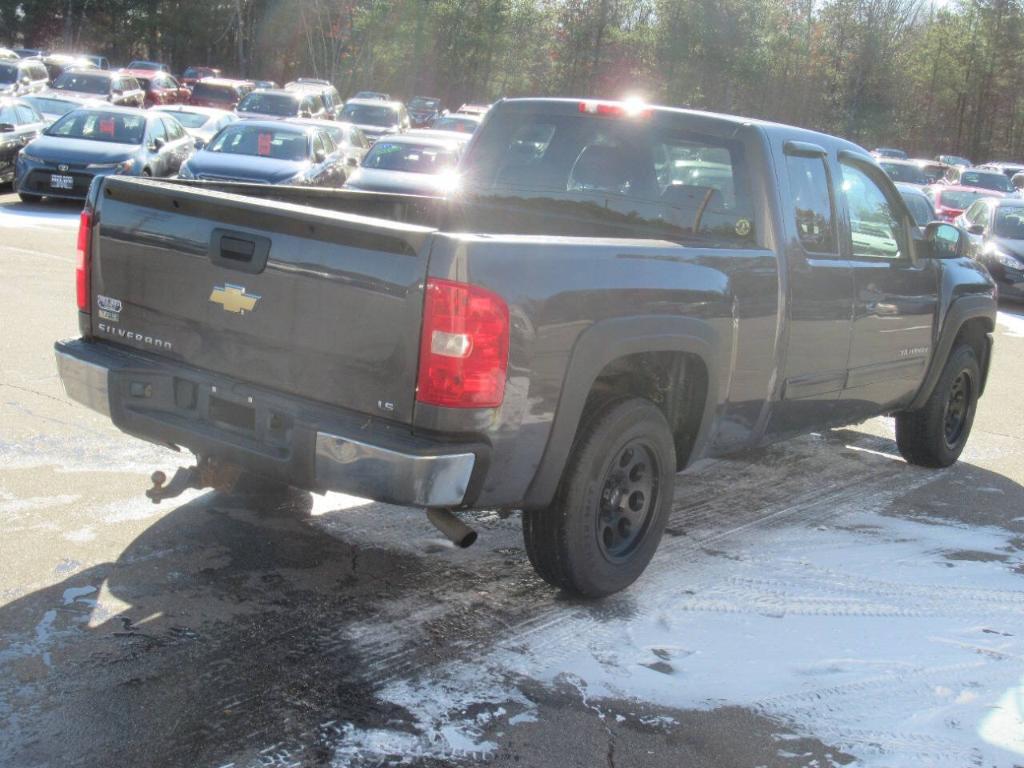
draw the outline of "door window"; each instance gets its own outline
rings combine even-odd
[[[25,124],[37,122],[41,122],[42,118],[30,107],[20,103],[16,108],[20,123]]]
[[[164,121],[166,133],[169,141],[174,142],[184,137],[184,131],[176,121],[172,119],[165,119]]]
[[[834,220],[834,208],[828,174],[823,158],[794,155],[787,155],[786,160],[798,236],[805,250],[810,253],[835,254],[837,250]]]
[[[318,142],[317,147],[323,146],[322,147],[326,155],[331,155],[336,151],[336,147],[331,136],[325,132],[318,133]]]
[[[888,198],[883,190],[873,179],[858,168],[848,163],[842,163],[842,188],[848,209],[852,239],[852,254],[853,258],[900,259],[906,251],[905,234],[902,221],[897,214],[898,209]]]
[[[967,222],[971,225],[979,224],[983,226],[987,223],[988,215],[988,211],[987,204],[983,201],[975,201],[970,207],[964,215]]]
[[[0,123],[5,123],[13,125],[17,125],[19,121],[18,120],[17,115],[13,106],[7,106],[0,108]]]
[[[154,142],[157,138],[167,141],[167,136],[163,120],[153,120],[150,125],[148,142],[150,143]]]

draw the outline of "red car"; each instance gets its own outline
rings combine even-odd
[[[256,85],[249,81],[220,78],[204,78],[193,86],[188,103],[197,106],[209,107],[229,110],[233,110],[240,100],[254,89]]]
[[[1002,193],[989,189],[967,186],[939,184],[926,188],[925,192],[933,201],[936,217],[939,220],[952,223],[967,208],[977,199],[983,197],[1003,197]]]
[[[191,88],[200,80],[207,78],[211,78],[220,77],[222,73],[220,69],[202,66],[191,66],[186,68],[180,77],[179,82],[185,86]]]
[[[122,74],[134,76],[145,93],[144,105],[146,108],[159,104],[169,104],[188,103],[190,96],[189,89],[181,85],[170,75],[164,72],[149,70],[122,70]]]

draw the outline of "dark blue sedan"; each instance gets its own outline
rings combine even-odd
[[[41,136],[24,147],[18,156],[14,188],[24,202],[34,202],[45,196],[84,200],[94,176],[115,174],[160,177],[173,176],[194,151],[194,142],[178,121],[166,113],[116,107],[79,108],[66,114],[47,128]]]
[[[292,124],[279,121],[245,120],[226,126],[180,170],[180,177],[186,179],[311,186],[342,186],[347,174],[346,154],[335,143],[328,131],[308,124]]]

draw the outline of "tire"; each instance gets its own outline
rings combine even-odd
[[[19,192],[18,195],[21,202],[28,203],[38,203],[42,201],[42,196],[33,194]]]
[[[548,583],[574,595],[591,598],[607,596],[628,587],[641,575],[657,549],[671,508],[676,461],[673,435],[662,412],[648,400],[636,398],[611,402],[586,419],[577,438],[553,502],[549,508],[523,511],[522,522],[525,547],[534,570]]]
[[[141,177],[146,178],[151,178],[152,174],[149,168],[144,168],[141,172]]]
[[[921,409],[896,414],[896,438],[899,451],[908,463],[920,466],[938,468],[950,466],[957,461],[967,442],[975,415],[981,378],[977,356],[973,348],[962,343],[951,351],[933,391]]]

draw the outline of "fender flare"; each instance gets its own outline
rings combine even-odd
[[[985,330],[990,333],[994,329],[997,306],[994,299],[987,295],[965,295],[954,300],[948,310],[923,382],[917,394],[905,410],[912,411],[923,407],[933,391],[959,332],[965,323],[975,318],[986,318],[989,322],[989,327]],[[984,361],[979,359],[982,375],[979,395],[983,392],[991,356],[991,339],[989,339]]]
[[[524,501],[524,508],[542,508],[549,505],[554,496],[572,448],[588,394],[601,371],[611,362],[627,355],[649,352],[681,352],[693,354],[701,358],[707,371],[707,389],[700,427],[690,457],[698,457],[708,437],[717,404],[718,380],[718,334],[707,321],[692,318],[659,316],[616,318],[595,323],[581,333],[573,346],[548,439],[537,470],[527,490]]]

